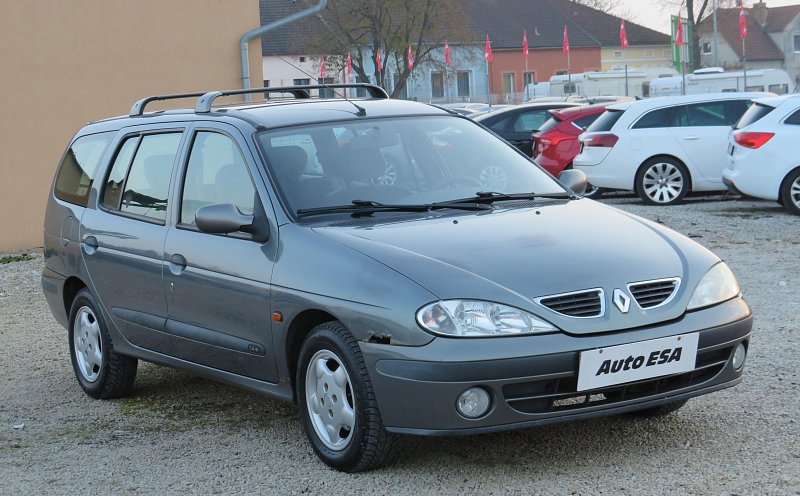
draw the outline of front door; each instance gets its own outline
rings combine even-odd
[[[214,368],[266,381],[277,382],[277,372],[272,345],[270,297],[270,282],[274,261],[275,236],[265,243],[255,241],[245,233],[218,235],[201,232],[196,226],[195,211],[206,204],[232,203],[245,215],[264,208],[253,179],[258,173],[253,158],[243,145],[243,139],[236,129],[219,124],[194,129],[189,147],[187,164],[179,180],[179,187],[176,193],[175,226],[170,228],[166,236],[164,281],[168,310],[166,330],[174,344],[171,355]]]

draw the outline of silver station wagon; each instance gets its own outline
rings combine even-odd
[[[246,90],[151,97],[136,103],[128,116],[91,123],[80,130],[68,147],[54,180],[44,225],[45,266],[41,284],[54,317],[68,330],[69,350],[77,381],[90,397],[109,399],[127,394],[133,389],[138,360],[166,365],[297,403],[306,434],[318,456],[333,468],[349,472],[370,469],[389,461],[397,434],[434,435],[475,434],[632,412],[658,416],[678,409],[690,398],[740,383],[753,320],[733,273],[718,257],[695,242],[660,225],[581,197],[586,178],[578,171],[566,171],[558,181],[478,123],[442,109],[420,103],[389,100],[381,88],[367,85],[333,85],[250,90],[284,98],[215,106],[214,100]],[[144,112],[150,101],[197,97],[195,109]],[[321,89],[333,98],[310,98]]]

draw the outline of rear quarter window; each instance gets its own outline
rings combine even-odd
[[[747,109],[734,126],[735,129],[740,129],[750,125],[761,119],[770,113],[775,108],[770,106],[757,103],[755,103]]]
[[[625,111],[621,110],[607,110],[586,129],[586,132],[601,132],[610,131]]]
[[[784,122],[784,124],[793,125],[800,125],[800,110],[797,110],[787,118]]]
[[[58,169],[54,187],[54,194],[58,199],[86,208],[94,174],[115,132],[108,132],[80,137],[68,149]]]

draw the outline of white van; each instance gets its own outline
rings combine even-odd
[[[685,95],[719,92],[768,92],[780,95],[788,93],[792,86],[791,80],[788,74],[782,69],[747,70],[747,83],[745,88],[744,71],[725,72],[722,68],[716,67],[712,68],[700,69],[685,76]],[[655,79],[650,84],[650,96],[674,96],[682,94],[682,77],[678,76]]]

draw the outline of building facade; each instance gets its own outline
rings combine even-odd
[[[0,92],[7,97],[3,107],[8,118],[0,120],[0,173],[5,187],[0,199],[0,251],[41,247],[44,213],[55,170],[68,143],[81,126],[90,121],[127,113],[135,101],[149,95],[241,88],[239,38],[245,32],[258,26],[258,1],[238,1],[233,9],[228,0],[139,0],[135,2],[124,0],[71,0],[67,2],[6,2],[0,9],[0,31],[3,41],[0,45],[0,60],[4,69],[0,84]],[[251,78],[261,76],[261,54],[258,42],[250,45]],[[171,105],[194,105],[192,101],[179,101]]]

